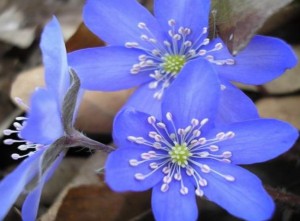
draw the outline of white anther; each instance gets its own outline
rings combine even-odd
[[[132,68],[130,71],[131,74],[138,74],[140,71],[140,69],[138,68]]]
[[[170,183],[172,181],[172,177],[168,175],[166,176],[164,176],[163,181],[165,183]]]
[[[28,119],[25,117],[16,117],[15,119],[18,121],[23,121]]]
[[[228,158],[232,157],[232,152],[228,151],[226,151],[222,153],[222,155],[224,158]]]
[[[202,49],[197,53],[201,56],[204,56],[207,52],[207,50],[203,49]]]
[[[150,156],[151,157],[155,157],[156,156],[156,152],[152,150],[153,151],[148,151],[148,153]]]
[[[2,142],[7,145],[11,145],[16,142],[14,141],[16,140],[11,139],[6,139]]]
[[[153,162],[149,164],[150,168],[153,169],[157,169],[158,168],[158,164],[154,162]]]
[[[204,119],[200,122],[201,127],[202,126],[205,125],[208,121],[210,119],[206,118]]]
[[[199,143],[198,142],[198,140],[194,139],[189,143],[192,145]]]
[[[163,95],[161,91],[156,92],[154,93],[153,98],[158,99],[156,100],[161,100],[161,99]]]
[[[201,135],[201,131],[199,130],[194,130],[193,132],[193,136],[197,137]]]
[[[161,53],[160,50],[156,49],[153,49],[152,52],[152,54],[157,56],[158,55]]]
[[[206,27],[204,27],[202,33],[202,34],[206,34],[208,30],[208,28]]]
[[[222,84],[221,83],[220,87],[223,92],[226,88],[226,86]]]
[[[209,147],[210,151],[215,152],[219,150],[219,147],[216,145],[210,145]]]
[[[158,84],[158,81],[153,81],[148,84],[148,85],[150,89],[154,89],[157,88]]]
[[[149,41],[150,42],[154,44],[158,43],[157,42],[157,40],[153,38],[150,38]]]
[[[148,41],[149,39],[150,38],[146,35],[141,35],[140,38],[145,41]]]
[[[198,141],[200,145],[201,145],[205,144],[207,140],[205,139],[207,138],[201,137],[203,138],[199,138]]]
[[[193,49],[190,49],[188,52],[189,55],[194,56],[196,53],[197,52]]]
[[[226,59],[225,63],[228,65],[234,65],[235,64],[235,60],[233,59]]]
[[[181,39],[181,35],[177,34],[175,34],[174,36],[173,34],[173,39],[179,41]]]
[[[190,126],[187,126],[184,130],[185,133],[187,133],[191,131],[192,127],[193,126],[188,125]]]
[[[11,157],[13,160],[17,160],[21,158],[23,158],[18,154],[15,153],[11,155]]]
[[[158,133],[154,131],[150,131],[148,134],[149,137],[154,138],[157,134]]]
[[[184,44],[184,46],[189,47],[193,44],[192,43],[191,41],[185,41]]]
[[[140,173],[137,173],[133,176],[138,180],[144,180],[145,178],[145,176],[144,175]]]
[[[227,159],[222,159],[221,162],[226,163],[231,163],[231,160]]]
[[[147,25],[145,23],[141,22],[139,23],[138,24],[138,28],[143,29],[147,28]]]
[[[149,116],[148,119],[148,123],[150,124],[154,124],[156,122],[156,118],[153,116]]]
[[[213,62],[217,65],[224,65],[225,63],[225,61],[220,60],[218,61]]]
[[[17,130],[21,130],[23,127],[23,125],[18,122],[14,122],[13,125]]]
[[[35,148],[33,145],[32,147],[25,144],[21,145],[19,145],[18,148],[19,150],[23,151],[27,150],[31,148]]]
[[[188,188],[184,186],[182,188],[181,186],[180,193],[184,195],[188,194]]]
[[[197,155],[199,155],[201,157],[205,158],[209,156],[210,155],[209,152],[205,151],[201,152]]]
[[[142,137],[136,137],[135,142],[135,143],[139,144],[143,144],[145,141],[146,140]]]
[[[167,112],[166,115],[167,120],[172,121],[172,114],[169,112]]]
[[[208,45],[210,43],[210,39],[206,38],[204,39],[202,44],[204,45]]]
[[[139,46],[140,45],[136,42],[126,42],[125,45],[125,47],[130,48],[135,48]]]
[[[171,26],[175,26],[176,24],[175,20],[174,19],[170,19],[168,22],[168,25]]]
[[[199,120],[194,118],[191,120],[192,127],[193,125],[194,127],[199,125]]]
[[[213,62],[214,61],[214,57],[212,55],[208,55],[205,57],[209,62]]]
[[[130,165],[133,166],[137,166],[138,165],[138,161],[135,159],[130,159],[129,162]]]
[[[172,30],[169,30],[168,33],[169,36],[172,37],[173,37],[174,34]]]
[[[3,129],[3,134],[7,136],[12,134],[17,132],[9,129],[5,129],[4,131]]]
[[[177,132],[179,135],[184,135],[185,133],[184,129],[180,128],[179,128]]]
[[[222,140],[226,137],[224,132],[221,132],[217,134],[216,137],[218,140]]]
[[[164,42],[163,42],[165,46],[170,47],[171,45],[171,43],[170,42],[165,40]]]
[[[200,178],[199,181],[199,185],[205,187],[203,186],[207,186],[207,184],[208,184],[206,179]]]
[[[200,197],[203,197],[204,193],[201,189],[197,188],[195,191],[195,194]]]
[[[176,139],[176,137],[175,133],[171,133],[170,136],[171,139],[174,140]]]
[[[186,172],[188,176],[192,176],[194,173],[194,169],[192,167],[188,166],[186,169]]]
[[[151,159],[151,155],[148,153],[142,153],[141,156],[142,159],[147,160]]]
[[[230,139],[234,137],[235,135],[235,133],[231,131],[227,132],[225,136],[226,136],[227,139]]]
[[[159,142],[154,142],[153,145],[154,148],[157,149],[161,149],[162,146],[161,145]]]
[[[139,61],[145,61],[147,57],[146,55],[140,55],[138,58]]]
[[[201,171],[204,173],[209,173],[211,170],[209,166],[205,164],[201,165]]]
[[[159,135],[156,135],[154,138],[156,142],[160,142],[164,139]]]
[[[217,43],[215,46],[216,51],[217,50],[221,50],[223,48],[223,44],[221,43]]]
[[[234,177],[230,175],[224,175],[223,177],[228,181],[232,182],[235,181],[235,177]]]
[[[183,34],[184,34],[184,28],[181,26],[180,28],[179,26],[178,33]]]
[[[147,60],[143,63],[148,66],[152,66],[154,63],[154,61],[152,60]]]
[[[164,167],[162,171],[163,173],[167,174],[171,171],[170,167]]]
[[[181,174],[179,173],[175,173],[174,178],[176,180],[180,181],[182,178]]]
[[[169,185],[165,183],[163,185],[162,183],[161,190],[162,192],[166,192],[169,188]]]
[[[159,128],[165,129],[166,127],[166,125],[164,123],[160,122],[156,124]]]

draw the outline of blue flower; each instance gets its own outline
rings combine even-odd
[[[0,220],[4,219],[5,216],[20,194],[23,192],[28,194],[22,208],[22,218],[26,221],[31,221],[36,219],[41,192],[45,183],[50,178],[65,154],[65,151],[57,151],[58,156],[54,156],[53,162],[50,161],[50,165],[45,165],[43,159],[48,158],[47,153],[51,144],[64,135],[64,131],[62,121],[62,107],[64,98],[70,85],[70,78],[66,50],[59,23],[55,17],[45,28],[43,32],[40,46],[43,54],[43,59],[45,67],[45,79],[47,88],[38,88],[33,94],[31,98],[31,103],[28,115],[23,124],[15,123],[17,131],[6,130],[3,132],[7,135],[16,132],[25,143],[19,146],[19,150],[30,152],[23,155],[15,154],[11,156],[16,159],[28,156],[13,172],[5,177],[0,183],[1,196],[0,201]],[[22,142],[22,140],[17,140],[7,139],[4,143],[9,144],[16,142]]]
[[[189,75],[180,74],[167,91],[162,102],[162,113],[160,117],[137,111],[133,108],[125,109],[118,114],[114,123],[114,140],[118,149],[110,154],[105,165],[106,171],[106,183],[115,191],[143,191],[152,188],[152,209],[156,220],[173,221],[186,220],[196,220],[198,213],[196,202],[196,196],[205,197],[226,209],[229,213],[246,220],[265,220],[271,217],[274,209],[274,204],[271,198],[264,189],[260,180],[254,175],[236,164],[249,164],[266,161],[275,157],[288,150],[298,137],[298,130],[286,123],[271,119],[258,119],[219,125],[215,125],[215,117],[218,110],[218,100],[220,96],[219,84],[217,74],[209,63],[203,60],[197,62],[193,61],[186,64],[185,68]],[[197,72],[201,69],[201,75]]]
[[[128,105],[132,105],[139,110],[157,115],[160,114],[160,101],[164,93],[183,71],[185,65],[194,60],[200,62],[205,60],[217,71],[223,91],[220,101],[220,109],[224,114],[218,117],[222,122],[230,122],[256,118],[258,116],[254,105],[245,95],[228,81],[235,81],[250,84],[263,84],[279,76],[288,68],[293,67],[296,63],[296,58],[290,47],[281,40],[271,37],[255,36],[246,48],[235,57],[230,54],[221,39],[217,38],[212,40],[208,39],[208,23],[210,7],[210,0],[154,0],[154,13],[155,17],[135,0],[88,0],[85,6],[83,16],[85,24],[110,46],[84,49],[69,54],[69,62],[76,71],[81,79],[83,88],[94,90],[119,90],[137,86],[140,86],[130,99]],[[198,68],[199,75],[202,75],[202,69]]]

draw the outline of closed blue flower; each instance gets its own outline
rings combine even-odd
[[[176,80],[165,93],[161,108],[162,112],[160,117],[137,111],[133,108],[128,108],[121,111],[116,118],[114,124],[114,140],[118,149],[110,154],[105,165],[106,171],[106,183],[115,191],[144,191],[152,188],[152,209],[156,220],[166,221],[197,220],[198,210],[196,203],[196,196],[205,197],[219,205],[235,216],[247,220],[266,220],[270,218],[274,210],[274,204],[271,198],[264,189],[260,180],[255,175],[239,166],[238,164],[249,164],[266,161],[275,157],[288,150],[298,137],[298,131],[289,124],[273,119],[257,119],[220,125],[215,123],[215,118],[218,111],[218,101],[220,97],[219,83],[216,71],[209,63],[204,60],[188,62],[183,69],[190,74],[178,75]],[[198,69],[202,70],[200,76]]]
[[[258,116],[254,105],[245,95],[229,82],[234,81],[255,85],[265,83],[278,77],[288,68],[293,67],[296,63],[296,58],[290,47],[281,40],[271,37],[255,36],[246,48],[235,57],[230,54],[221,39],[217,38],[212,40],[208,39],[208,23],[210,7],[210,0],[154,0],[154,16],[135,0],[88,0],[85,6],[83,14],[84,21],[88,28],[107,43],[108,47],[99,47],[80,50],[69,54],[70,64],[77,72],[84,88],[94,90],[118,90],[140,86],[130,99],[128,105],[133,106],[139,110],[158,115],[160,114],[160,102],[165,92],[183,71],[185,65],[192,61],[196,61],[200,63],[205,60],[217,71],[222,90],[220,102],[220,109],[224,114],[217,117],[223,122],[230,122],[256,118]],[[203,70],[199,67],[198,74],[202,75]],[[191,82],[191,84],[198,84],[198,82]]]

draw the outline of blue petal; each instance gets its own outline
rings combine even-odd
[[[25,187],[38,172],[39,168],[39,159],[44,151],[40,150],[31,156],[26,159],[11,173],[4,178],[0,183],[0,190],[1,194],[0,201],[1,208],[0,209],[0,220],[3,220],[5,216],[18,197],[24,190]]]
[[[198,214],[198,210],[196,202],[195,189],[191,182],[184,182],[184,184],[188,189],[189,191],[187,195],[182,195],[180,192],[180,181],[174,181],[170,183],[168,191],[164,192],[161,191],[161,184],[157,185],[153,188],[152,197],[152,209],[156,220],[171,221],[193,221],[197,219]]]
[[[31,104],[26,125],[21,131],[20,134],[22,138],[37,144],[50,144],[61,136],[63,135],[63,130],[61,120],[61,116],[59,108],[60,108],[55,96],[52,92],[44,89],[39,89],[35,91],[31,98]]]
[[[154,130],[154,129],[148,122],[148,118],[150,115],[140,112],[139,112],[132,108],[125,108],[127,109],[122,109],[117,115],[115,118],[113,128],[113,138],[115,143],[117,147],[122,148],[122,147],[135,146],[139,149],[141,145],[132,143],[132,142],[128,140],[128,136],[142,137],[146,139],[148,136],[149,132]]]
[[[134,75],[129,72],[134,64],[139,63],[138,56],[145,53],[143,51],[136,49],[130,49],[120,46],[107,46],[109,47],[104,47],[85,49],[73,52],[68,54],[68,60],[70,65],[76,72],[80,78],[82,87],[91,90],[108,90],[108,91],[125,89],[136,86],[152,79],[149,76],[150,71],[147,71]]]
[[[242,121],[259,118],[259,116],[255,105],[249,97],[248,97],[239,89],[225,80],[221,81],[222,86],[219,109],[217,116],[217,124],[228,123],[230,123]]]
[[[278,77],[283,74],[286,69],[294,67],[296,65],[297,61],[296,57],[291,48],[291,47],[281,40],[276,38],[260,36],[255,36],[246,48],[242,51],[234,58],[235,62],[235,65],[226,65],[216,66],[219,73],[222,76],[227,79],[248,84],[255,84],[253,85],[263,84],[272,80]]]
[[[234,177],[236,181],[228,181],[218,175],[211,172],[204,175],[208,182],[207,186],[203,188],[204,193],[207,198],[212,201],[219,205],[235,216],[247,220],[254,220],[252,221],[261,220],[268,220],[272,216],[274,209],[274,204],[271,197],[267,193],[264,189],[260,180],[256,176],[244,169],[230,164],[214,162],[210,162],[209,165],[211,168],[225,175],[230,175]]]
[[[45,68],[45,79],[47,87],[55,93],[58,100],[61,105],[70,83],[70,78],[68,72],[67,55],[63,37],[58,20],[54,17],[45,27],[41,37],[41,41],[40,45],[42,52],[43,56],[43,60]]]
[[[221,132],[233,131],[235,134],[234,138],[218,143],[221,151],[232,151],[232,162],[236,164],[250,164],[254,163],[261,162],[274,158],[290,149],[298,137],[298,130],[289,124],[281,121],[270,119],[256,119],[258,120],[253,120],[221,126],[215,130],[210,132],[213,137],[216,133]]]
[[[210,1],[206,0],[194,1],[196,0],[182,0],[174,2],[174,0],[154,0],[154,13],[157,19],[160,23],[166,33],[171,29],[167,22],[171,19],[174,19],[176,23],[176,30],[180,27],[188,28],[192,29],[188,39],[193,42],[202,34],[204,27],[208,27],[208,23],[210,7]]]
[[[149,84],[144,84],[135,91],[128,100],[124,107],[133,107],[138,111],[140,111],[154,116],[158,119],[161,119],[161,100],[160,100],[153,98],[155,91],[154,89],[150,89],[148,85]]]
[[[143,47],[152,48],[152,45],[143,41],[140,37],[142,33],[138,26],[140,22],[146,23],[148,28],[156,38],[159,42],[163,40],[161,29],[155,18],[151,15],[149,11],[142,6],[135,0],[88,0],[84,8],[83,17],[84,21],[88,28],[106,42],[111,45],[120,45],[124,46],[126,42],[135,42],[139,43]]]
[[[165,93],[162,103],[162,112],[164,119],[167,112],[171,112],[173,116],[176,127],[184,128],[190,125],[190,121],[194,118],[201,120],[208,117],[211,122],[213,120],[216,114],[219,101],[220,89],[220,84],[216,74],[210,63],[202,59],[197,59],[187,63],[172,84]],[[167,122],[166,118],[164,122]]]
[[[41,179],[39,183],[34,189],[34,190],[29,193],[24,202],[22,208],[22,215],[23,221],[29,221],[36,220],[36,218],[39,206],[42,190],[45,184],[53,174],[56,169],[63,158],[65,153],[61,153],[51,166],[50,166]]]
[[[105,174],[105,180],[112,190],[117,191],[143,191],[149,189],[155,185],[161,180],[163,179],[163,173],[159,170],[155,172],[148,177],[143,180],[138,180],[133,176],[137,173],[141,173],[145,175],[152,172],[152,169],[150,169],[149,164],[154,161],[150,161],[141,164],[137,166],[131,166],[128,161],[132,159],[137,159],[137,160],[141,159],[140,156],[143,152],[147,152],[147,148],[144,148],[141,144],[139,149],[135,148],[130,148],[129,146],[126,148],[122,148],[118,149],[110,154],[107,159],[105,166],[106,173]]]

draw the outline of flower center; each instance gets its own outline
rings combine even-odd
[[[188,165],[188,158],[192,155],[189,150],[186,144],[181,145],[177,144],[169,151],[169,154],[172,160],[172,163],[176,163],[178,166],[185,167]]]
[[[186,61],[185,56],[181,55],[169,55],[164,57],[164,63],[162,64],[163,68],[166,73],[172,73],[174,75],[178,74],[180,72]]]

